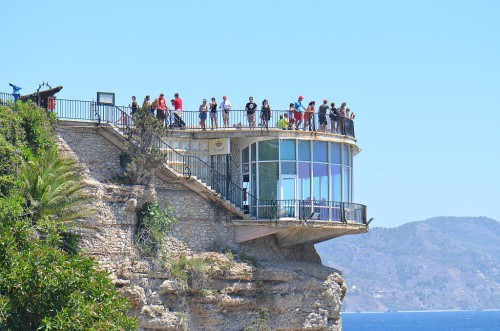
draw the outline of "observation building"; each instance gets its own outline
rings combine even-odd
[[[354,179],[354,157],[360,152],[354,133],[354,122],[347,118],[338,118],[338,124],[332,128],[331,121],[327,116],[328,127],[325,132],[282,129],[276,122],[287,110],[273,110],[267,129],[259,125],[259,111],[256,112],[257,127],[250,129],[245,110],[230,110],[230,127],[222,127],[222,115],[219,110],[217,127],[212,128],[209,115],[206,121],[207,131],[201,129],[198,111],[185,111],[179,115],[184,123],[180,124],[172,112],[167,117],[165,134],[156,139],[155,145],[162,153],[165,167],[183,181],[189,188],[205,198],[230,211],[234,216],[230,221],[234,229],[234,242],[241,243],[268,236],[275,236],[277,244],[282,247],[316,243],[347,234],[360,234],[368,231],[369,223],[366,206],[356,203],[353,187]],[[109,139],[125,141],[134,128],[134,120],[129,107],[114,106],[114,97],[100,100],[96,102],[58,99],[54,102],[46,102],[61,120],[110,127]],[[0,99],[4,102],[12,100],[12,94],[0,93]]]

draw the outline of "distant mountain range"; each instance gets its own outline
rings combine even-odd
[[[315,245],[324,264],[342,271],[349,290],[344,301],[344,311],[388,311],[458,309],[500,309],[500,222],[484,217],[469,218],[449,217],[438,217],[423,221],[408,223],[395,228],[372,228],[368,234],[345,236]]]

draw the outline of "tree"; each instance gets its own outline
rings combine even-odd
[[[22,190],[28,200],[28,204],[33,211],[33,222],[36,223],[41,220],[47,220],[63,224],[70,224],[84,217],[89,216],[90,212],[89,206],[91,201],[91,196],[85,192],[86,187],[81,174],[81,170],[77,165],[75,161],[67,157],[61,156],[56,147],[50,147],[50,149],[43,153],[39,158],[33,157],[28,161],[23,163],[21,168]]]
[[[128,304],[116,291],[107,273],[103,271],[96,271],[97,263],[90,258],[79,255],[71,255],[58,249],[61,239],[56,230],[50,232],[46,240],[37,239],[28,217],[29,213],[23,208],[24,201],[20,195],[8,198],[0,199],[0,324],[3,330],[137,330],[137,322],[134,318],[127,316]]]
[[[134,126],[130,133],[127,145],[127,151],[131,159],[127,166],[125,174],[126,181],[131,184],[148,184],[151,180],[154,173],[160,166],[161,162],[153,162],[161,156],[159,146],[160,138],[164,131],[162,124],[154,117],[148,109],[140,109],[134,116]]]

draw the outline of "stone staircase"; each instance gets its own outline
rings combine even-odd
[[[160,144],[160,149],[164,155],[163,162],[163,169],[164,175],[162,179],[170,181],[172,177],[177,179],[181,183],[204,198],[223,207],[241,219],[251,220],[256,218],[246,213],[245,214],[241,206],[222,194],[219,181],[227,181],[226,177],[219,173],[208,164],[196,156],[187,155],[187,150],[179,148],[174,148],[169,145],[162,139],[158,139]],[[101,134],[116,146],[124,151],[127,139],[127,135],[124,129],[110,124],[101,128],[110,128],[101,132]],[[212,178],[216,177],[219,180],[213,181],[218,187],[213,187],[202,178],[208,176]],[[233,190],[243,190],[233,183],[229,183]]]

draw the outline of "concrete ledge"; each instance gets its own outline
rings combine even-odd
[[[234,220],[231,222],[234,229],[234,238],[237,243],[248,241],[275,234],[279,247],[288,247],[307,243],[312,244],[327,240],[344,235],[357,234],[368,232],[368,226],[363,224],[326,221],[304,221],[296,219],[288,219],[284,220]]]

